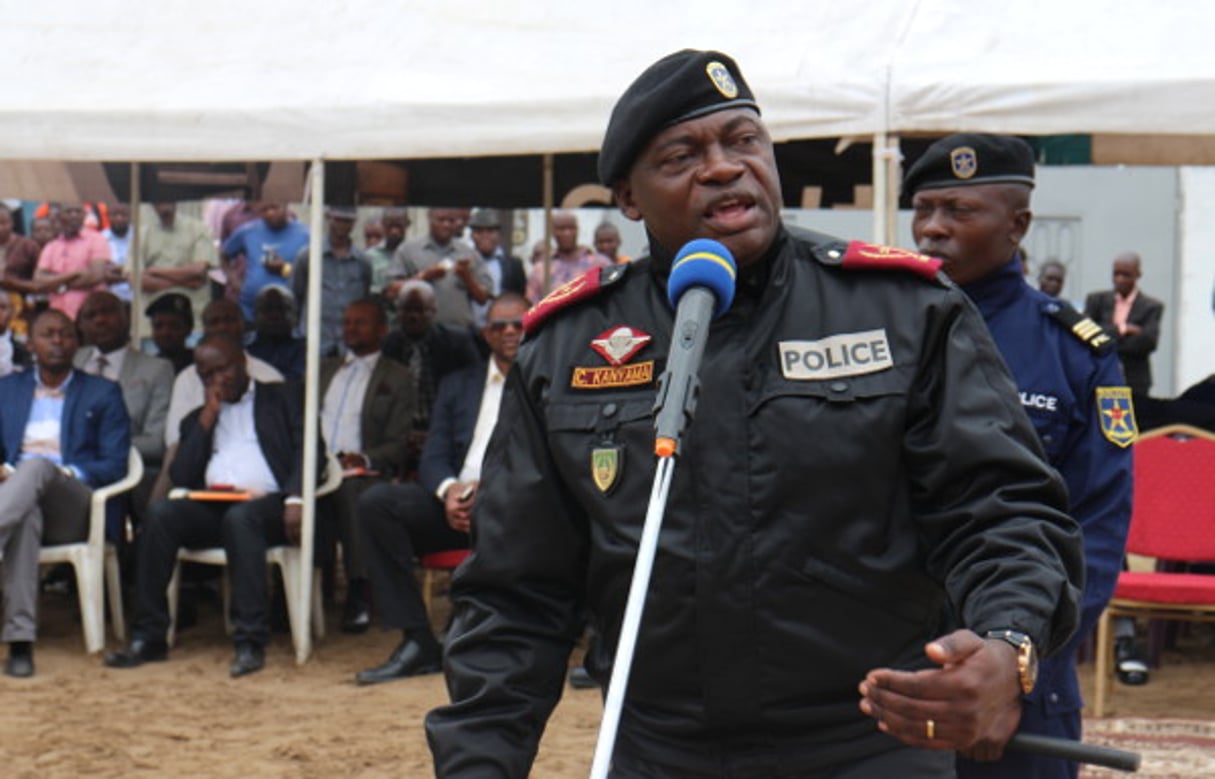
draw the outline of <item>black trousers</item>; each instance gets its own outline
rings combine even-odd
[[[357,514],[362,530],[362,546],[374,600],[385,628],[408,630],[429,629],[429,622],[413,571],[416,558],[428,553],[469,547],[469,535],[450,528],[446,520],[444,507],[436,497],[415,481],[401,484],[384,483],[371,486],[359,496]]]
[[[731,766],[727,764],[708,772],[683,769],[648,762],[635,756],[616,753],[609,776],[613,779],[955,779],[954,752],[923,750],[902,746],[892,750],[852,760],[845,763],[805,771],[783,768],[778,764],[752,765],[745,768]]]
[[[246,502],[230,503],[164,499],[149,506],[137,543],[136,600],[131,637],[164,642],[170,625],[166,591],[174,569],[178,548],[203,548],[221,546],[225,549],[231,596],[230,618],[233,625],[235,643],[250,643],[264,646],[269,638],[266,562],[266,548],[286,543],[282,519],[283,497],[282,493],[273,493]]]

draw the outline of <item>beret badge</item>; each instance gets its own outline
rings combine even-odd
[[[974,176],[977,170],[977,156],[975,150],[969,146],[962,146],[950,151],[950,163],[953,174],[960,179],[968,179]]]
[[[719,61],[711,61],[706,66],[706,73],[716,88],[726,99],[733,99],[737,97],[738,93],[738,88],[727,67]]]

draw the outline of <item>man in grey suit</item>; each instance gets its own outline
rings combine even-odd
[[[120,385],[124,402],[130,418],[132,443],[139,452],[144,463],[145,473],[133,499],[132,511],[137,518],[141,517],[152,485],[159,470],[165,450],[164,433],[174,375],[173,365],[164,359],[147,355],[129,346],[129,319],[125,305],[118,297],[107,291],[95,291],[86,298],[78,314],[77,323],[87,345],[76,353],[74,363],[75,368],[115,381]]]
[[[344,358],[327,358],[320,367],[322,432],[329,452],[338,458],[345,474],[340,488],[322,504],[327,529],[335,525],[341,544],[348,589],[341,627],[345,632],[360,633],[370,626],[369,591],[365,564],[355,516],[356,498],[370,485],[402,475],[406,446],[416,408],[416,388],[409,369],[399,362],[381,357],[381,343],[388,331],[387,315],[377,301],[367,298],[348,304],[342,315],[342,339],[348,352]]]
[[[1135,395],[1146,395],[1152,383],[1150,356],[1157,349],[1164,303],[1143,293],[1136,285],[1141,275],[1141,261],[1138,253],[1129,251],[1118,254],[1113,261],[1113,290],[1089,293],[1085,303],[1085,314],[1105,330],[1116,342],[1126,382]]]

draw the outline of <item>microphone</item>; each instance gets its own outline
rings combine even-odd
[[[685,244],[675,257],[667,285],[668,298],[676,311],[667,366],[659,379],[657,397],[654,405],[656,438],[655,453],[660,457],[670,457],[678,453],[682,434],[694,416],[700,387],[698,373],[711,321],[726,312],[733,301],[736,281],[736,264],[730,251],[721,243],[710,239],[696,239]]]

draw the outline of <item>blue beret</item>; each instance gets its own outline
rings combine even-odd
[[[753,95],[733,59],[719,52],[686,49],[666,56],[649,67],[628,87],[613,109],[601,148],[598,161],[598,173],[602,184],[610,186],[625,176],[645,145],[657,134],[668,127],[721,110],[743,107],[760,112]]]
[[[973,185],[1011,183],[1034,187],[1034,157],[1032,149],[1023,139],[1013,136],[971,133],[961,133],[948,136],[932,144],[927,150],[909,169],[903,181],[903,191],[909,196],[920,190]]]

